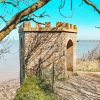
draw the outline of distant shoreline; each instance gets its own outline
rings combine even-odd
[[[0,82],[0,86],[2,84],[10,83],[9,82],[17,80],[18,82],[20,79],[18,77],[16,78],[14,78],[3,81]]]

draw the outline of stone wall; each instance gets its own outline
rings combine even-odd
[[[41,75],[47,77],[48,77],[51,75],[53,67],[54,65],[55,75],[55,76],[59,77],[67,75],[67,71],[75,71],[76,63],[76,37],[77,29],[76,25],[74,25],[66,23],[58,22],[56,23],[56,27],[51,27],[51,26],[50,22],[45,23],[45,25],[44,27],[37,23],[35,27],[31,27],[31,25],[29,22],[25,22],[24,24],[20,26],[19,30],[20,36],[20,41],[23,41],[21,42],[20,43],[20,57],[21,77],[22,75],[21,80],[24,75],[22,73],[26,72],[25,73],[25,76],[35,74],[38,72],[36,71],[41,71]],[[22,45],[23,42],[23,47]]]

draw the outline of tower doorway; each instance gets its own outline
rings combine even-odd
[[[71,71],[72,73],[73,69],[73,44],[72,40],[69,40],[67,44],[67,48],[66,52],[67,52],[66,62],[67,64],[66,63],[67,67],[67,71]]]

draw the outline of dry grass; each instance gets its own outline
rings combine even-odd
[[[98,42],[96,46],[91,50],[84,54],[83,53],[83,57],[81,57],[81,58],[77,60],[77,66],[76,70],[81,71],[95,72],[100,72],[100,42]]]

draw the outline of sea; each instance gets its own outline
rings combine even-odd
[[[0,83],[10,80],[19,78],[20,67],[19,60],[19,41],[17,40],[13,40],[12,44],[11,41],[7,43],[6,42],[5,40],[3,44],[2,42],[0,45],[0,50],[3,48],[1,47],[6,48],[9,50],[6,52],[2,54],[4,55],[0,54]],[[78,40],[77,43],[77,51],[76,49],[77,54],[77,58],[81,58],[83,55],[89,51],[90,51],[94,48],[99,44],[100,44],[100,41],[98,40]]]

